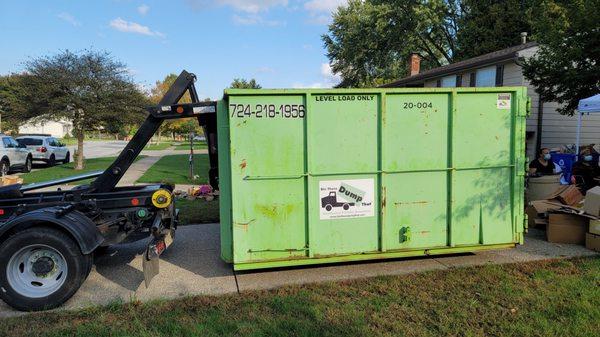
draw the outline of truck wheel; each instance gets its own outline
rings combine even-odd
[[[332,209],[332,205],[328,204],[325,206],[326,211],[331,211]]]
[[[48,160],[47,165],[49,167],[55,166],[56,162],[56,159],[54,154],[52,154]]]
[[[36,311],[54,308],[68,300],[79,288],[87,276],[92,265],[91,254],[86,255],[82,254],[77,243],[66,234],[58,230],[44,227],[34,227],[16,233],[7,238],[0,247],[0,297],[9,305],[19,310],[26,311]]]
[[[0,176],[3,176],[8,175],[8,174],[10,170],[10,165],[8,161],[6,160],[2,160],[0,163]]]
[[[32,158],[28,156],[24,165],[23,172],[26,173],[30,172],[32,168]]]
[[[349,208],[349,204],[344,204],[343,207],[344,210],[348,210]]]

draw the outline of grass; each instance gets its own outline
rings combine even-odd
[[[76,145],[77,143],[77,138],[72,137],[70,138],[64,138],[60,139],[60,142],[66,145]],[[84,140],[84,142],[95,141],[106,141],[115,140],[113,139],[109,139],[91,138],[87,138],[87,136]]]
[[[144,150],[164,150],[169,148],[173,146],[172,145],[170,142],[160,142],[162,143],[154,144],[147,144],[144,148]]]
[[[189,174],[189,155],[185,154],[180,155],[172,155],[164,156],[149,169],[139,178],[137,182],[142,183],[161,183],[184,184],[206,184],[208,181],[208,170],[209,166],[208,159],[208,155],[204,154],[198,154],[194,156],[194,171],[198,178],[196,179],[190,179]]]
[[[156,301],[144,304],[135,301],[125,304],[116,302],[109,306],[70,312],[58,312],[35,314],[5,319],[0,326],[0,335],[8,336],[271,336],[597,336],[600,313],[600,258],[592,258],[459,268],[399,276],[385,276],[359,280],[292,286],[266,291],[247,291],[233,295],[188,297],[172,301]]]
[[[41,169],[29,173],[25,173],[19,176],[24,180],[25,184],[45,181],[68,177],[94,171],[106,169],[113,162],[116,157],[104,157],[98,158],[86,159],[84,169],[78,171],[74,170],[74,162]],[[140,159],[145,156],[137,156],[136,161]],[[80,184],[84,182],[76,182],[76,184]]]
[[[182,224],[214,223],[219,222],[219,200],[215,199],[211,201],[207,201],[202,199],[191,200],[183,199],[179,199],[175,201],[176,207],[180,210],[179,217]]]
[[[195,150],[202,150],[207,149],[207,144],[204,142],[200,142],[202,143],[195,142],[193,148]],[[175,149],[178,150],[189,150],[190,147],[188,142],[188,144],[182,143],[184,144],[179,144],[175,145]]]

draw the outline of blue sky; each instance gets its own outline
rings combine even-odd
[[[54,53],[66,49],[77,51],[90,48],[109,51],[116,59],[126,63],[133,77],[141,86],[148,88],[171,72],[178,73],[183,69],[193,72],[198,76],[197,88],[202,97],[220,98],[223,90],[235,77],[254,78],[265,88],[307,87],[328,87],[334,85],[338,78],[331,73],[320,36],[325,33],[333,10],[346,0],[204,0],[140,1],[136,0],[70,1],[65,0],[43,1],[20,1],[0,0],[0,31],[2,35],[2,49],[0,53],[0,75],[23,70],[23,62],[31,58]]]

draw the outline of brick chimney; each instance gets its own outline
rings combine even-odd
[[[420,70],[420,63],[421,59],[420,55],[416,53],[412,53],[410,56],[409,67],[409,72],[410,76],[413,76],[419,74]]]

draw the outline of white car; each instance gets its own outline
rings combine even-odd
[[[0,147],[0,177],[8,174],[12,171],[19,169],[25,172],[31,171],[32,163],[32,156],[27,148],[16,141],[12,137],[2,135],[2,143]]]
[[[69,149],[55,138],[48,135],[21,135],[15,139],[19,144],[26,147],[32,155],[33,162],[42,162],[47,164],[47,166],[53,166],[57,163],[69,163],[71,158]]]

